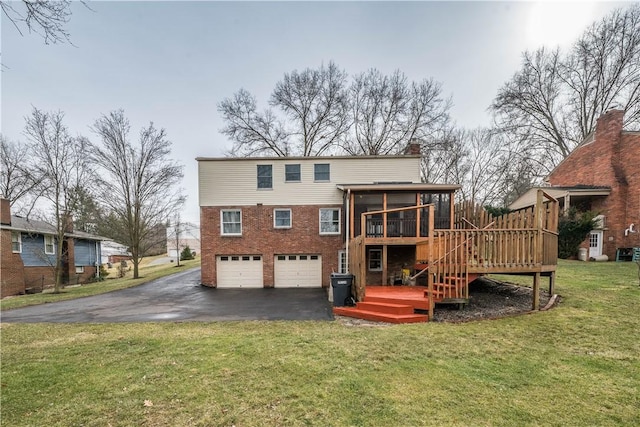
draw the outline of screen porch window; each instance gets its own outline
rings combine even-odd
[[[242,235],[242,221],[241,210],[221,210],[221,234],[227,236],[237,236]]]

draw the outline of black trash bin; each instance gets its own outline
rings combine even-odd
[[[333,305],[337,307],[341,307],[346,305],[347,298],[351,297],[351,288],[353,281],[354,276],[350,274],[332,273],[331,278],[331,283],[333,291]]]

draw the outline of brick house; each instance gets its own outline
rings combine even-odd
[[[572,205],[581,211],[591,210],[600,213],[597,229],[592,231],[581,247],[587,249],[589,258],[606,254],[610,260],[615,260],[618,255],[630,253],[629,248],[640,248],[640,132],[623,130],[624,110],[610,110],[598,119],[595,131],[573,150],[546,178],[548,186],[542,188],[548,193],[558,199],[561,207],[566,210]],[[518,209],[532,204],[536,189],[531,189],[509,206],[513,209]]]
[[[421,183],[419,147],[409,145],[407,155],[387,156],[359,156],[248,158],[198,158],[202,275],[202,284],[215,287],[329,287],[331,272],[346,272],[348,260],[348,241],[359,235],[364,227],[360,222],[362,213],[435,202],[435,219],[450,227],[453,216],[453,193],[461,187],[454,185],[437,185]],[[369,247],[366,254],[366,279],[370,284],[388,282],[395,272],[415,263],[415,245],[411,247],[398,246],[388,252],[384,247]],[[388,218],[396,217],[393,231],[398,239],[416,229],[416,218],[403,218],[411,214],[399,211],[390,213]],[[383,226],[368,222],[366,227],[372,228]]]
[[[0,199],[1,210],[0,227],[0,279],[1,285],[0,297],[23,294],[28,291],[39,291],[55,282],[54,269],[57,249],[55,227],[43,221],[32,220],[11,215],[10,202],[5,199]],[[69,228],[64,244],[65,252],[64,261],[65,267],[63,276],[65,284],[72,284],[86,282],[97,275],[100,262],[100,242],[107,239]]]

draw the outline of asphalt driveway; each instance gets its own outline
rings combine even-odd
[[[1,321],[8,323],[16,322],[25,323],[110,323],[114,322],[203,321],[265,320],[333,320],[331,304],[327,299],[326,290],[301,288],[288,289],[216,289],[200,286],[200,268],[188,270],[135,287],[94,296],[6,311],[1,314]]]

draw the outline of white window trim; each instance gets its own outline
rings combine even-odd
[[[369,249],[368,257],[367,262],[368,271],[382,271],[382,249]],[[371,268],[371,259],[372,261],[371,255],[374,251],[380,254],[379,260],[380,262],[380,267],[378,268]]]
[[[331,182],[331,163],[314,163],[314,182]],[[328,165],[329,169],[329,178],[327,179],[317,179],[316,176],[316,166],[318,166],[319,165]]]
[[[285,164],[285,183],[298,183],[302,181],[302,171],[301,164],[297,163],[293,164]],[[287,166],[298,166],[299,172],[298,170],[299,178],[300,179],[295,180],[291,180],[287,179]]]
[[[292,228],[292,210],[288,208],[275,208],[273,212],[273,222],[274,228],[279,229],[288,229]],[[279,225],[277,225],[276,220],[276,212],[278,212],[279,211],[288,211],[289,213],[289,225],[285,226]]]
[[[48,235],[44,235],[44,250],[45,254],[50,255],[54,255],[55,253],[55,241],[54,236]],[[47,251],[47,246],[49,246],[53,247],[51,251]],[[52,240],[50,244],[47,243],[47,239],[48,239]]]
[[[348,267],[346,257],[346,250],[341,250],[339,251],[338,252],[338,273],[342,274],[346,274],[348,271]],[[343,266],[343,259],[344,261],[344,269]]]
[[[242,210],[240,209],[222,209],[220,212],[220,232],[222,236],[242,236],[243,227],[242,222]],[[223,219],[225,211],[226,212],[239,212],[240,214],[240,232],[238,233],[225,233],[224,228],[224,224]]]
[[[319,211],[319,234],[322,235],[337,235],[341,234],[341,209],[339,208],[320,208]],[[329,210],[333,211],[337,210],[338,212],[338,228],[337,232],[323,232],[322,229],[322,211],[324,210]]]
[[[85,272],[85,270],[84,266],[77,266],[75,267],[76,273],[77,274],[81,274]]]
[[[22,245],[21,232],[13,232],[11,233],[12,237],[12,253],[22,253]],[[13,244],[15,243],[18,243],[18,250],[14,250],[13,248]],[[16,236],[17,236],[17,241],[14,242],[13,237]]]

